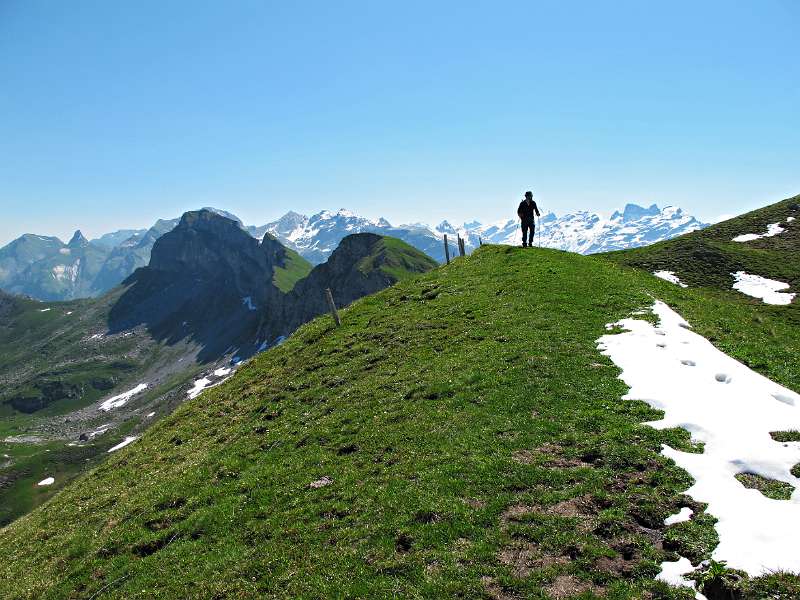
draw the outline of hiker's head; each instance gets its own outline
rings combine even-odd
[[[525,199],[528,200],[532,200],[533,198],[532,192],[530,191],[526,191],[525,194]]]

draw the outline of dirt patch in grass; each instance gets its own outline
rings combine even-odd
[[[502,513],[500,518],[501,524],[506,524],[511,521],[523,521],[527,517],[538,512],[538,507],[524,504],[517,504],[509,507]]]
[[[534,464],[536,461],[537,455],[533,452],[529,450],[522,449],[512,452],[512,459],[521,464]]]
[[[502,549],[498,554],[498,558],[501,563],[510,567],[512,573],[515,577],[522,578],[528,577],[532,572],[558,565],[564,565],[569,563],[569,558],[565,556],[554,556],[543,552],[535,543],[525,540],[515,540],[512,544]]]
[[[513,593],[504,589],[495,578],[485,576],[481,578],[481,582],[488,597],[494,600],[516,600],[520,597]]]
[[[542,589],[554,600],[560,600],[577,596],[584,593],[591,592],[597,595],[602,595],[603,590],[589,582],[581,580],[572,575],[559,575],[549,584]]]

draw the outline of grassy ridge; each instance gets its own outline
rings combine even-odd
[[[275,267],[273,277],[273,284],[284,293],[289,293],[298,281],[304,278],[310,273],[313,268],[312,264],[300,256],[296,251],[286,248],[285,251],[286,255],[283,266],[279,266]]]
[[[731,272],[743,271],[791,284],[790,291],[800,292],[800,261],[797,256],[800,251],[800,196],[796,196],[690,234],[641,248],[614,252],[603,255],[610,260],[649,271],[672,270],[686,283],[695,287],[714,287],[729,291],[734,281]],[[733,238],[747,233],[764,234],[771,223],[780,223],[786,230],[775,236],[747,242],[732,242]],[[787,223],[787,218],[793,216],[795,220]]]
[[[776,312],[720,290],[685,290],[611,261],[546,250],[484,247],[472,256],[359,301],[344,311],[341,329],[322,317],[303,327],[284,344],[246,364],[232,380],[186,403],[133,444],[0,534],[0,581],[8,598],[97,597],[548,597],[582,596],[688,598],[692,595],[653,581],[660,561],[675,558],[674,549],[696,560],[706,557],[715,544],[712,519],[679,492],[690,485],[690,478],[658,454],[662,443],[691,450],[686,431],[656,431],[640,424],[660,415],[643,403],[619,401],[626,390],[612,364],[597,351],[595,342],[608,324],[652,303],[651,293],[674,305],[703,333],[738,357],[762,361],[755,368],[799,390],[798,367],[785,359],[779,344],[796,342],[798,328],[786,331],[794,310]],[[664,530],[663,519],[685,504],[698,512],[692,522]],[[772,346],[763,341],[785,336]]]
[[[374,246],[370,255],[363,257],[357,266],[358,270],[365,274],[368,274],[377,268],[390,277],[398,281],[414,277],[417,274],[438,267],[438,263],[427,255],[400,239],[389,237],[382,237]]]

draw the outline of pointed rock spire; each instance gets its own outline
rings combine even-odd
[[[85,238],[80,230],[76,230],[70,241],[67,246],[71,248],[81,248],[89,245],[89,241]]]

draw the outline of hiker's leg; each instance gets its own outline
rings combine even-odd
[[[533,224],[529,225],[529,242],[528,242],[530,246],[533,246],[535,237],[535,226],[536,225]]]
[[[522,240],[523,246],[526,246],[527,242],[527,231],[529,226],[528,223],[523,220],[521,223],[522,235]]]

